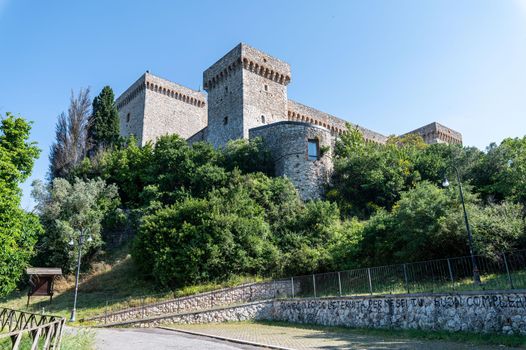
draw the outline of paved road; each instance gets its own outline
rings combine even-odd
[[[153,349],[164,350],[172,349],[185,350],[193,350],[197,349],[202,350],[237,350],[241,349],[248,350],[255,350],[260,348],[216,340],[209,338],[194,336],[167,330],[151,328],[146,329],[120,328],[99,329],[94,329],[95,335],[95,345],[97,350],[149,350]]]

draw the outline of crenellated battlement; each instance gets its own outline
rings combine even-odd
[[[322,126],[330,130],[330,131],[333,136],[337,136],[347,130],[347,123],[354,125],[340,118],[294,101],[292,100],[288,100],[288,120],[295,121],[306,122],[315,125]],[[381,134],[360,126],[355,125],[363,135],[366,142],[373,142],[379,144],[383,144],[387,141],[387,137]]]
[[[206,95],[200,91],[196,91],[149,73],[146,73],[146,88],[149,90],[197,107],[202,108],[206,106]]]
[[[462,134],[452,129],[440,124],[436,122],[434,122],[414,130],[403,135],[414,134],[418,134],[423,138],[425,142],[430,144],[435,143],[441,143],[458,144],[462,145]]]
[[[117,109],[121,109],[128,104],[138,96],[145,88],[145,74],[144,74],[124,92],[116,99],[115,104]]]
[[[287,63],[277,59],[263,52],[249,46],[245,44],[241,43],[229,52],[215,63],[203,73],[203,85],[205,90],[213,89],[223,80],[228,78],[236,69],[242,68],[270,80],[286,86],[290,83],[291,79],[290,74],[290,67]]]

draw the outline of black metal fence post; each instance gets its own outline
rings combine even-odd
[[[369,290],[371,295],[373,294],[373,290],[371,277],[371,273],[370,268],[367,268],[368,278],[369,286]]]
[[[340,298],[342,295],[342,290],[341,279],[341,275],[339,271],[338,272],[338,277],[339,293]]]
[[[314,298],[318,297],[316,295],[316,287],[315,274],[313,274],[312,277],[313,284],[313,288]]]
[[[405,289],[406,289],[408,294],[410,293],[409,285],[408,280],[407,268],[407,264],[403,264],[403,271],[404,275]]]
[[[505,253],[502,253],[503,258],[507,275],[509,284],[511,289],[514,289],[513,281],[510,273],[508,264],[507,260],[506,255]]]
[[[448,257],[447,262],[448,268],[451,282],[452,284],[453,289],[454,287],[454,278],[451,265],[450,260]]]

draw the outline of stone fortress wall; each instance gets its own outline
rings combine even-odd
[[[145,91],[146,87],[145,80],[145,75],[143,75],[135,82],[123,93],[116,99],[115,103],[119,113],[120,132],[121,136],[128,137],[133,135],[139,140],[137,140],[142,146],[142,138],[144,121],[145,99]]]
[[[206,94],[198,92],[146,72],[116,100],[116,105],[119,112],[121,135],[126,136],[134,135],[142,146],[150,141],[154,142],[159,137],[165,134],[177,133],[182,137],[187,138],[207,126]]]
[[[335,140],[347,127],[347,121],[289,99],[287,89],[291,79],[291,69],[289,64],[245,44],[241,43],[203,72],[203,85],[207,95],[153,75],[148,72],[123,93],[116,101],[120,117],[121,135],[126,136],[134,134],[142,145],[165,134],[178,134],[190,142],[207,141],[217,147],[223,147],[230,140],[260,136],[266,138],[276,161],[277,176],[288,176],[298,188],[303,199],[320,198],[321,189],[332,171],[332,158],[329,153],[318,160],[312,161],[283,155],[285,149],[298,153],[307,153],[307,139],[312,136],[331,149]],[[433,123],[410,132],[420,134],[428,144],[442,142],[462,144],[462,134],[437,123]],[[384,145],[388,137],[360,126],[356,126],[363,134],[366,141]],[[279,124],[287,121],[301,124]],[[264,129],[260,129],[274,124],[278,125]]]
[[[148,141],[154,141],[159,137],[163,135],[173,133],[171,130],[177,130],[177,134],[186,139],[207,126],[207,100],[205,94],[155,76],[148,74],[146,76],[146,104],[144,121],[143,142]]]
[[[223,146],[229,140],[249,137],[249,132],[251,128],[279,121],[286,120],[287,98],[287,85],[290,80],[290,65],[244,44],[239,44],[204,72],[203,77],[203,85],[208,92],[209,116],[207,139],[215,146]]]
[[[438,123],[434,122],[429,124],[405,134],[403,135],[413,134],[417,134],[421,136],[427,144],[432,144],[437,143],[462,144],[462,134],[456,131]]]
[[[303,199],[318,198],[323,195],[324,187],[328,182],[333,171],[332,153],[333,139],[329,129],[304,122],[283,121],[250,129],[250,138],[261,137],[265,145],[270,151],[274,160],[276,176],[287,176],[295,186]],[[317,140],[319,148],[319,160],[308,160],[307,145],[309,140]]]
[[[288,120],[304,122],[316,125],[322,126],[325,128],[329,129],[332,135],[336,136],[344,132],[347,128],[346,123],[353,124],[334,116],[316,109],[288,99]],[[372,142],[380,144],[384,144],[387,140],[387,137],[381,134],[360,126],[355,125],[362,133],[366,142]]]

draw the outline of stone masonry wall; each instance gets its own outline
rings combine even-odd
[[[133,135],[137,138],[137,140],[141,145],[143,130],[143,121],[145,106],[145,75],[143,75],[135,82],[115,101],[119,113],[120,135],[126,137]]]
[[[208,92],[209,113],[207,140],[216,147],[224,146],[230,140],[249,137],[249,129],[259,126],[287,119],[287,85],[290,80],[290,65],[256,49],[241,43],[206,70],[203,76],[203,84]]]
[[[446,294],[405,295],[391,296],[342,298],[328,299],[281,300],[274,302],[273,311],[273,320],[283,321],[295,323],[313,323],[321,325],[355,327],[413,329],[482,332],[492,332],[508,334],[526,334],[526,292],[505,291],[503,292],[469,292]]]
[[[302,199],[313,199],[320,198],[323,194],[324,187],[328,182],[333,169],[332,154],[332,138],[329,130],[322,127],[306,124],[308,123],[284,121],[256,128],[250,130],[250,138],[262,137],[265,145],[270,151],[275,164],[275,170],[276,176],[285,176],[289,178],[297,188]],[[309,139],[318,139],[321,157],[317,160],[308,160],[307,145]]]
[[[288,112],[287,114],[288,120],[295,121],[306,122],[315,125],[322,126],[330,130],[332,135],[336,135],[340,134],[346,130],[346,121],[332,115],[294,101],[292,100],[288,100]],[[383,144],[387,141],[387,137],[379,133],[363,127],[355,125],[363,134],[365,141],[372,142]]]
[[[154,142],[158,137],[168,134],[177,134],[186,139],[206,127],[208,122],[207,118],[206,95],[166,80],[147,73],[146,76],[146,98],[145,96],[146,105],[144,113],[144,127],[142,141],[143,146],[148,141]]]
[[[165,315],[203,310],[221,306],[237,304],[260,300],[272,299],[282,297],[289,297],[292,295],[291,280],[280,280],[268,282],[247,284],[238,287],[222,289],[215,291],[188,296],[150,304],[140,307],[131,308],[87,319],[84,321],[97,321],[107,323],[118,323],[123,322],[161,315]],[[295,287],[295,292],[298,292],[300,286],[298,283]]]
[[[462,134],[454,130],[435,122],[429,124],[414,130],[403,135],[412,134],[417,134],[421,136],[426,143],[430,144],[439,143],[462,144]]]
[[[204,323],[253,320],[264,320],[283,321],[292,323],[315,324],[327,326],[336,326],[368,328],[442,330],[454,332],[461,331],[485,333],[517,334],[526,335],[526,291],[498,291],[496,292],[468,292],[445,294],[421,294],[390,296],[313,299],[294,299],[266,301],[185,314],[164,316],[128,323],[136,326],[147,327],[171,323]]]
[[[243,70],[240,63],[235,63],[224,77],[215,84],[208,87],[208,124],[206,140],[216,147],[224,146],[228,141],[243,138],[243,99],[242,80]]]
[[[195,324],[208,323],[235,322],[255,320],[268,320],[272,319],[272,301],[262,301],[258,302],[248,303],[243,305],[220,308],[212,310],[201,311],[185,313],[177,315],[173,315],[166,317],[156,317],[141,321],[129,322],[135,327],[153,327],[170,324]],[[118,326],[127,325],[125,323]]]

